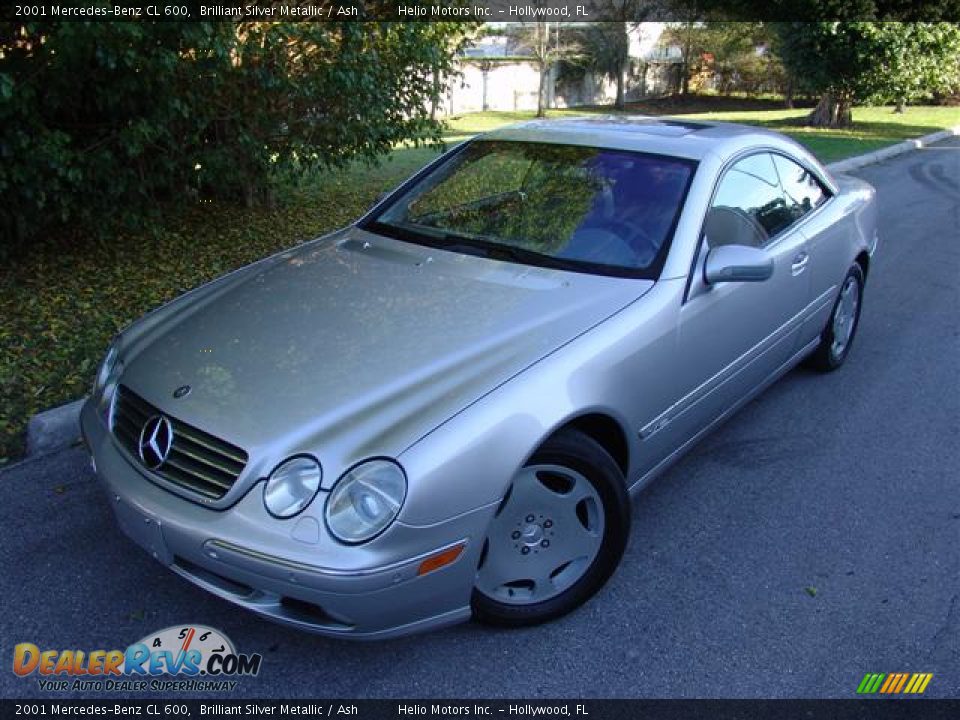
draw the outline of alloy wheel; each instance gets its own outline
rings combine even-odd
[[[491,526],[478,573],[476,588],[489,597],[505,604],[520,605],[539,603],[554,598],[576,583],[593,563],[602,546],[606,520],[601,499],[595,487],[578,471],[558,465],[538,464],[525,467],[518,473]]]

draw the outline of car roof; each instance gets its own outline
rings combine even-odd
[[[593,115],[578,117],[536,120],[506,126],[480,136],[484,139],[568,144],[651,153],[700,160],[711,153],[725,159],[746,148],[757,146],[772,146],[797,153],[798,146],[784,136],[760,128],[730,123],[667,117],[653,117],[638,115]]]

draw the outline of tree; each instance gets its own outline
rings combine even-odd
[[[768,22],[710,22],[705,24],[703,42],[705,49],[713,58],[709,68],[716,79],[720,92],[727,94],[735,90],[755,94],[765,91],[781,91],[786,83],[781,63],[773,51],[774,34]]]
[[[607,17],[613,18],[612,21],[595,24],[589,35],[587,52],[596,59],[595,68],[615,79],[616,85],[615,107],[622,110],[625,106],[625,84],[630,62],[629,52],[630,48],[629,32],[641,27],[643,21],[648,19],[658,11],[659,6],[651,0],[599,0],[595,7]]]
[[[855,103],[896,101],[899,105],[928,96],[957,82],[960,71],[960,28],[954,23],[836,22],[783,23],[778,24],[779,52],[788,71],[798,87],[820,95],[820,101],[808,120],[814,126],[843,127],[852,124],[852,109]]]
[[[574,40],[571,33],[562,38],[560,24],[543,21],[537,21],[528,23],[523,23],[515,33],[516,40],[529,51],[534,60],[539,75],[537,113],[537,117],[544,117],[547,105],[547,84],[551,70],[555,63],[574,56],[582,50],[580,43]]]
[[[689,91],[691,76],[694,72],[696,60],[703,55],[702,30],[703,24],[695,20],[670,24],[661,35],[660,42],[664,45],[672,45],[680,49],[680,66],[679,87],[675,89],[685,96]]]
[[[882,101],[895,101],[897,112],[904,112],[907,103],[929,98],[937,93],[960,87],[960,27],[955,23],[878,23],[874,26],[885,53],[882,62],[875,64],[872,69],[873,76],[867,80],[877,89],[873,97]]]
[[[440,125],[429,116],[437,79],[451,75],[457,46],[473,25],[460,23],[323,22],[113,23],[49,22],[0,23],[0,236],[36,234],[51,223],[99,227],[112,218],[136,226],[147,213],[169,201],[199,195],[252,202],[271,199],[278,178],[316,166],[337,166],[357,157],[377,159],[401,141],[426,142],[440,138]]]
[[[678,20],[669,24],[661,35],[660,41],[661,45],[673,45],[679,48],[681,57],[679,93],[686,95],[689,91],[691,77],[698,69],[698,65],[704,54],[705,37],[704,22],[710,15],[703,6],[703,0],[665,0],[671,16]]]
[[[764,84],[778,85],[782,79],[782,70],[773,55],[768,52],[758,53],[760,47],[769,48],[772,41],[772,33],[769,25],[761,22],[690,21],[670,24],[661,37],[661,43],[678,47],[681,53],[681,82],[680,91],[684,94],[689,92],[691,81],[697,76],[715,76],[723,93],[735,89],[757,92]]]
[[[582,39],[583,51],[580,63],[583,69],[604,75],[615,80],[617,85],[615,107],[622,110],[625,103],[624,78],[629,61],[629,40],[624,22],[601,22],[585,25],[579,34]]]

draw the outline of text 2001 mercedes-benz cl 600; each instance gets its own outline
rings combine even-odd
[[[504,625],[533,624],[565,614],[596,594],[619,562],[630,530],[630,496],[682,454],[697,439],[801,360],[826,371],[844,364],[857,328],[864,286],[877,242],[874,189],[860,180],[831,176],[805,149],[777,134],[739,126],[666,120],[595,118],[527,123],[490,133],[456,147],[404,184],[354,225],[244,268],[186,294],[126,328],[110,347],[82,416],[83,432],[119,523],[128,535],[168,568],[222,598],[281,622],[329,635],[371,638],[418,631],[469,618]]]

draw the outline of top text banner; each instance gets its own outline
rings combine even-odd
[[[154,0],[84,1],[40,2],[0,0],[0,19],[17,21],[134,21],[138,20],[223,21],[372,21],[595,22],[734,20],[803,21],[841,20],[960,21],[960,0],[853,0],[849,2],[833,2],[829,0],[424,0],[359,0],[354,2],[339,0],[225,0],[219,2]]]

